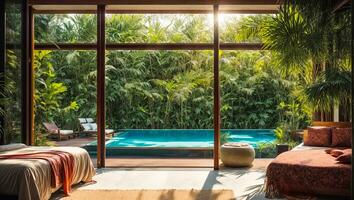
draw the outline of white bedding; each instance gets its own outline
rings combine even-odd
[[[51,188],[51,169],[49,164],[47,161],[38,159],[0,159],[0,194],[11,195],[17,195],[19,200],[45,200],[50,198],[52,192],[54,192],[60,188]],[[74,157],[73,185],[83,181],[90,181],[95,174],[95,170],[91,160],[87,151],[78,147],[32,147],[21,144],[16,144],[11,146],[7,145],[0,146],[0,155],[7,154],[36,152],[46,150],[57,150],[71,153]]]

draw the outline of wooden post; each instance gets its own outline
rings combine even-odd
[[[106,154],[105,141],[105,51],[106,47],[105,42],[105,5],[98,5],[97,10],[97,116],[98,134],[97,139],[98,137],[97,148],[97,166],[100,168],[105,167],[105,158]]]
[[[351,16],[351,25],[352,29],[351,30],[352,35],[351,46],[351,57],[353,60],[354,56],[354,33],[353,29],[354,19],[354,9],[352,5],[351,7],[352,11]],[[354,114],[353,98],[354,90],[354,84],[353,80],[352,81],[352,88],[351,105],[351,117],[352,127],[354,126],[353,114]],[[354,168],[352,167],[351,187],[351,199],[354,199],[354,186],[353,181],[354,175]],[[351,68],[352,74],[352,79],[353,79],[354,75],[354,65],[352,60],[351,64],[352,64]],[[353,145],[354,143],[354,137],[352,137],[352,143]],[[354,162],[354,158],[352,156],[352,160],[351,163],[353,163]],[[352,136],[354,135],[354,130],[352,129]]]
[[[21,61],[22,69],[21,76],[22,74],[22,102],[21,111],[22,115],[21,124],[21,132],[22,136],[21,138],[22,142],[28,145],[34,145],[34,82],[34,25],[33,8],[27,4],[27,0],[22,0],[22,35],[21,34],[22,44],[22,57]]]
[[[6,30],[6,24],[5,5],[5,1],[1,1],[0,4],[0,93],[3,94],[5,85],[5,77],[6,49],[6,34],[5,36]],[[5,122],[4,121],[4,116],[0,115],[0,145],[5,143],[5,139],[4,126]],[[5,109],[4,105],[2,103],[1,105],[1,109]]]
[[[27,83],[28,83],[28,66],[29,44],[28,40],[29,36],[29,18],[28,11],[27,0],[22,0],[21,5],[21,142],[27,144],[29,144],[29,134],[28,136],[29,130],[29,114],[28,109],[29,107]]]
[[[29,57],[28,64],[29,70],[29,74],[28,72],[29,80],[28,84],[29,98],[29,117],[30,125],[28,134],[29,138],[28,144],[30,145],[34,145],[35,141],[34,128],[35,130],[34,121],[35,114],[34,111],[34,102],[35,104],[34,97],[35,80],[34,75],[34,19],[33,10],[32,6],[29,6]]]
[[[214,170],[218,170],[219,168],[219,163],[220,141],[220,126],[221,122],[220,111],[220,91],[219,70],[219,51],[220,47],[219,36],[219,22],[218,17],[219,7],[218,5],[214,5],[213,13],[214,17],[214,150],[213,154],[214,158]]]

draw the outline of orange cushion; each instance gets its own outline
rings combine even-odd
[[[352,135],[352,128],[336,128],[332,130],[332,145],[330,146],[337,147],[351,147]]]
[[[331,129],[333,128],[327,127],[310,127],[309,126],[308,131],[306,138],[304,140],[304,145],[311,146],[331,146]]]

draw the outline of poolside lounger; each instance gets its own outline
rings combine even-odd
[[[57,138],[59,141],[63,138],[69,139],[74,137],[74,133],[73,130],[65,130],[59,129],[57,125],[53,122],[49,123],[48,122],[44,122],[43,124],[49,135],[49,136],[53,136]]]
[[[94,121],[93,118],[78,118],[78,120],[80,124],[81,129],[81,133],[83,133],[87,135],[92,134],[97,134],[97,125]],[[105,134],[108,135],[114,135],[114,130],[112,129],[105,129]]]

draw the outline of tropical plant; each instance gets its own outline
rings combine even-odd
[[[221,132],[220,137],[220,144],[222,145],[230,141],[231,134],[228,132]]]
[[[213,66],[212,51],[202,51],[107,51],[106,58],[106,117],[108,126],[116,129],[133,128],[213,128]],[[288,80],[280,75],[280,71],[275,66],[273,53],[266,51],[222,51],[222,55],[220,75],[222,96],[222,128],[275,128],[279,122],[281,115],[278,106],[281,102],[289,102],[291,98],[289,97],[296,84],[295,80]],[[60,83],[66,90],[55,96],[60,110],[55,114],[51,110],[48,115],[62,127],[75,129],[76,118],[96,116],[96,57],[94,51],[52,51],[41,59],[36,58],[39,63],[48,68],[48,62],[55,73],[50,83]],[[109,15],[107,19],[107,40],[111,42],[211,42],[212,34],[212,27],[208,24],[206,16],[185,15],[171,16],[167,15],[163,17],[156,15]],[[86,41],[90,42],[95,39],[90,36],[78,39],[80,32],[87,33],[95,33],[95,26],[86,23],[93,23],[94,19],[93,15],[62,15],[58,16],[36,15],[36,20],[41,21],[40,26],[44,26],[36,31],[36,40],[45,42],[47,36],[51,37],[50,41]],[[61,112],[72,102],[77,102],[77,110],[69,112]],[[227,31],[222,33],[222,38],[235,38],[239,32]],[[242,18],[235,18],[235,24],[239,23],[244,27],[250,15]],[[259,20],[265,17],[269,19],[270,15],[262,15]],[[42,72],[38,71],[38,81]],[[81,26],[84,30],[77,28]]]
[[[50,57],[50,51],[35,51],[35,59],[34,70],[36,71],[35,78],[36,83],[35,92],[35,131],[36,137],[35,145],[42,145],[46,143],[46,139],[42,135],[45,131],[42,125],[43,122],[50,122],[54,121],[55,117],[64,113],[70,112],[70,110],[78,110],[77,102],[71,102],[68,106],[63,108],[60,103],[61,95],[67,91],[67,89],[63,83],[56,82],[56,73],[52,65],[49,61]]]
[[[329,111],[336,104],[344,105],[350,109],[351,89],[351,78],[350,67],[352,62],[350,57],[351,47],[350,43],[351,27],[351,14],[350,9],[344,9],[339,12],[335,12],[333,2],[327,0],[323,1],[310,1],[302,0],[298,1],[292,0],[286,0],[281,7],[279,14],[274,17],[267,24],[264,29],[263,36],[266,48],[276,52],[281,64],[289,69],[293,69],[302,74],[306,71],[312,70],[312,80],[309,85],[303,86],[308,102],[312,104],[315,109],[322,111]],[[338,100],[343,98],[343,102]]]
[[[320,109],[330,111],[333,105],[337,105],[341,104],[347,106],[347,108],[351,108],[352,105],[351,100],[352,74],[350,70],[343,69],[328,69],[319,75],[314,84],[305,89],[305,93],[309,102],[311,102],[316,109]]]

